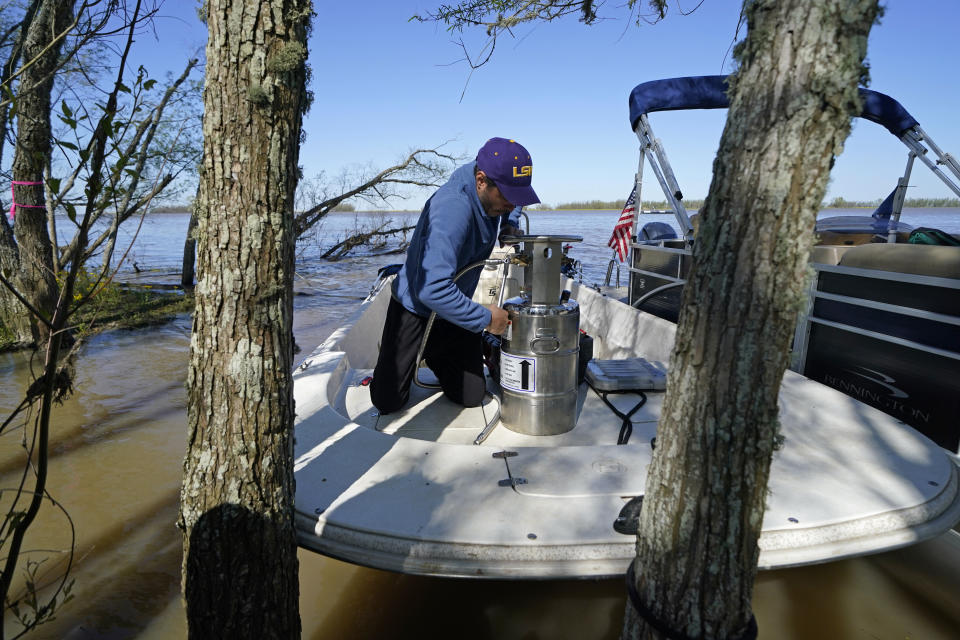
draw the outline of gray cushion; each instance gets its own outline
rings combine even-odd
[[[960,279],[960,247],[905,244],[885,244],[881,243],[855,246],[846,251],[840,258],[839,264],[844,266],[949,278]]]

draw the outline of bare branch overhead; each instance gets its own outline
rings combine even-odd
[[[466,27],[482,26],[493,39],[501,32],[524,23],[538,21],[549,22],[570,15],[579,15],[581,21],[588,25],[593,23],[599,18],[598,9],[604,5],[604,1],[586,0],[467,0],[453,5],[443,4],[435,11],[414,15],[411,19],[423,22],[444,22],[450,30],[462,31]],[[667,0],[648,0],[648,4],[657,19],[665,18],[667,11]],[[620,8],[625,7],[632,13],[637,4],[642,4],[641,0],[627,0],[626,5],[616,5]]]
[[[375,205],[387,204],[391,199],[404,197],[396,186],[439,187],[446,179],[460,158],[440,151],[441,146],[429,149],[418,149],[410,152],[404,160],[371,176],[341,174],[336,195],[329,195],[330,184],[314,185],[315,194],[309,198],[304,210],[295,216],[295,230],[299,237],[336,207],[350,198],[358,198]],[[316,180],[325,181],[321,173]]]

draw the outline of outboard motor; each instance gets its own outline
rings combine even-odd
[[[677,233],[669,224],[662,222],[648,222],[640,229],[639,238],[640,241],[655,241],[673,239],[677,239]]]
[[[502,389],[501,420],[508,429],[527,435],[555,435],[571,431],[576,424],[578,385],[579,324],[579,307],[576,301],[569,299],[569,291],[561,291],[562,244],[566,242],[581,242],[580,236],[536,236],[528,235],[503,239],[506,244],[523,244],[522,251],[513,261],[523,265],[523,288],[520,296],[512,298],[504,304],[510,322],[501,342],[500,383]]]

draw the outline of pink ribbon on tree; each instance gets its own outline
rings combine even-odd
[[[15,192],[14,185],[32,186],[44,184],[42,182],[30,181],[11,181],[11,195],[12,203],[8,213],[8,217],[11,223],[14,221],[16,212],[16,207],[35,208],[45,208],[45,205],[30,205],[17,203],[15,200]]]

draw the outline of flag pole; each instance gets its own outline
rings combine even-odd
[[[642,213],[642,196],[641,192],[643,180],[643,174],[646,155],[646,147],[641,145],[638,167],[635,177],[635,213],[632,224],[630,237],[631,244],[638,234],[637,228],[639,215]],[[630,250],[632,253],[632,246]]]

